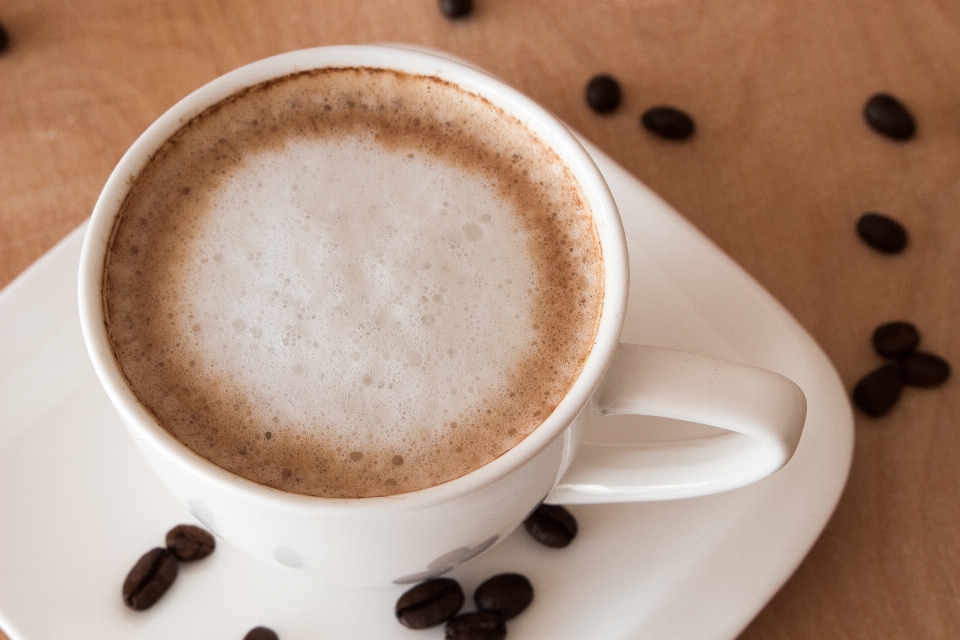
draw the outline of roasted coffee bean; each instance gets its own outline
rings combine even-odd
[[[462,614],[450,619],[445,628],[445,640],[503,640],[506,636],[506,627],[504,621],[496,611],[477,611]]]
[[[945,382],[950,377],[950,367],[947,361],[933,354],[917,351],[905,355],[900,361],[900,371],[906,383],[913,386],[924,387],[935,387]]]
[[[863,214],[858,221],[856,228],[858,233],[863,240],[872,247],[885,253],[893,254],[902,251],[908,242],[908,234],[900,223],[885,215],[871,212]]]
[[[673,140],[682,140],[692,135],[695,130],[695,123],[690,116],[676,108],[668,106],[659,106],[647,110],[642,116],[641,121],[643,126],[653,133],[661,137]]]
[[[478,587],[474,594],[474,600],[478,609],[494,611],[500,614],[501,618],[506,621],[518,615],[532,602],[534,594],[530,581],[524,575],[513,573],[504,573],[489,578]]]
[[[395,606],[395,613],[399,621],[406,626],[413,629],[421,629],[431,627],[442,623],[452,618],[459,610],[464,603],[465,597],[459,583],[454,580],[446,578],[435,578],[415,586],[403,594],[398,600]]]
[[[586,87],[585,95],[587,103],[595,112],[602,113],[610,112],[617,108],[621,102],[622,98],[622,94],[620,86],[616,79],[609,75],[601,74],[593,77],[588,83]]]
[[[854,402],[859,408],[872,417],[878,417],[887,413],[894,405],[901,395],[903,384],[903,379],[899,370],[895,365],[887,364],[873,371],[860,380],[855,387],[853,393]]]
[[[575,518],[570,512],[560,505],[548,505],[542,504],[524,521],[524,525],[529,534],[536,540],[549,547],[558,548],[567,547],[577,534],[578,526]]]
[[[279,640],[279,636],[271,629],[261,626],[259,626],[252,629],[244,636],[243,640]]]
[[[157,602],[169,588],[177,577],[179,565],[177,559],[168,549],[158,547],[149,551],[140,558],[128,574],[123,584],[122,593],[124,601],[129,607],[135,610],[145,610]]]
[[[904,105],[898,99],[888,94],[880,93],[871,97],[864,106],[863,115],[867,122],[875,131],[895,140],[905,140],[911,138],[917,129],[914,118]]]
[[[9,41],[9,36],[4,26],[0,23],[0,55],[8,48],[10,40]]]
[[[872,336],[872,343],[877,353],[886,357],[900,357],[914,350],[920,342],[920,334],[913,324],[901,321],[896,321],[883,324],[875,329]]]
[[[207,531],[199,527],[191,525],[178,525],[168,532],[165,540],[167,548],[181,561],[186,562],[198,560],[208,556],[215,550],[215,541],[213,536]]]
[[[454,18],[459,18],[464,17],[470,14],[472,10],[472,0],[440,0],[440,6],[441,10],[447,17]]]

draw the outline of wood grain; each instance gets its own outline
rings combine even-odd
[[[175,101],[217,75],[264,56],[302,47],[349,42],[407,42],[445,49],[485,67],[552,110],[666,198],[779,298],[824,347],[848,388],[881,361],[870,350],[869,334],[881,322],[903,318],[919,325],[924,347],[960,364],[960,112],[960,4],[946,0],[877,3],[845,1],[649,0],[584,3],[573,0],[477,0],[473,17],[452,23],[438,13],[435,0],[287,0],[249,1],[6,0],[0,10],[13,44],[0,58],[0,285],[6,284],[87,217],[112,167],[141,131]],[[960,394],[955,378],[937,390],[909,390],[891,415],[874,421],[857,414],[855,464],[837,512],[799,570],[740,637],[744,639],[960,639]],[[920,126],[915,140],[892,143],[868,130],[861,117],[862,103],[876,91],[894,92],[913,110]],[[905,223],[912,237],[906,253],[891,257],[869,251],[852,232],[857,216],[868,210],[885,211]],[[695,138],[679,144],[658,140],[637,125],[641,111],[656,104],[676,104],[696,117]],[[618,112],[601,117],[586,109],[582,95],[586,80],[602,71],[620,78],[626,99]]]

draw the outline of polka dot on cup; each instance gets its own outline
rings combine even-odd
[[[279,546],[275,548],[273,555],[276,560],[281,564],[293,568],[299,568],[303,567],[305,563],[299,553],[289,547],[283,546]]]

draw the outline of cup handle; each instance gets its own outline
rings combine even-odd
[[[638,434],[636,443],[614,446],[585,443],[545,501],[566,504],[663,500],[705,495],[740,487],[764,478],[785,465],[797,448],[806,415],[806,399],[800,388],[792,381],[772,371],[719,359],[665,348],[622,343],[618,346],[605,378],[593,397],[594,411],[604,415],[630,414],[674,419],[722,428],[708,436],[664,442],[645,442]]]

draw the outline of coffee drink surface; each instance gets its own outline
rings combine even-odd
[[[536,429],[570,390],[594,342],[603,296],[602,256],[592,215],[576,180],[555,153],[519,122],[492,104],[443,80],[380,69],[350,68],[302,72],[247,89],[200,114],[173,136],[136,177],[120,212],[106,260],[103,290],[109,335],[118,362],[134,393],[173,437],[216,465],[263,485],[302,494],[331,497],[384,496],[423,489],[462,476],[502,455]]]

